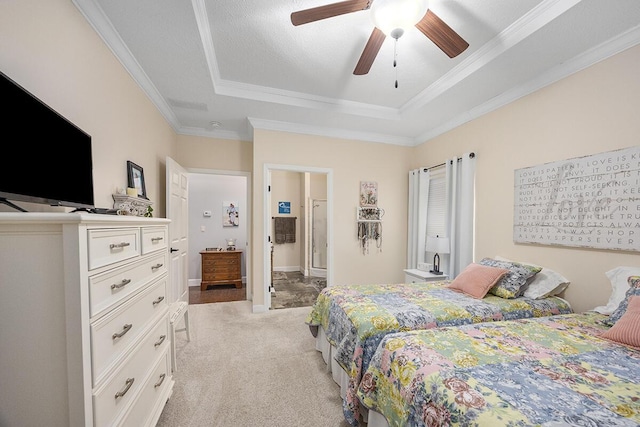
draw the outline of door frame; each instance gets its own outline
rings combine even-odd
[[[265,163],[263,167],[263,180],[264,184],[263,193],[263,228],[264,232],[263,251],[263,271],[264,305],[267,312],[271,307],[271,295],[270,291],[271,279],[271,246],[272,242],[271,209],[271,194],[269,190],[271,183],[271,171],[287,171],[292,172],[322,174],[326,175],[327,187],[327,286],[333,285],[333,272],[334,268],[333,257],[333,170],[329,168],[324,168],[296,165],[286,165]]]
[[[215,175],[242,176],[246,178],[246,192],[244,201],[247,213],[241,213],[247,222],[247,240],[245,243],[246,250],[244,252],[245,259],[246,299],[252,302],[253,298],[253,282],[251,279],[252,266],[251,261],[252,245],[252,227],[249,225],[252,224],[252,189],[252,172],[226,170],[191,168],[185,168],[187,173]]]

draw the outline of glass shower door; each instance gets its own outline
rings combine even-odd
[[[312,219],[312,268],[323,269],[327,268],[327,200],[313,200]]]

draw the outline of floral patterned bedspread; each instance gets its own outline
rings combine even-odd
[[[337,285],[325,288],[321,291],[306,320],[314,334],[318,326],[322,326],[330,343],[336,347],[335,359],[348,374],[349,380],[344,405],[345,418],[352,425],[357,426],[359,415],[359,402],[357,396],[357,387],[379,343],[386,334],[403,331],[418,330],[483,322],[547,316],[573,312],[564,300],[554,297],[537,300],[526,298],[506,299],[491,295],[479,300],[451,290],[443,286],[444,282],[427,282],[429,283],[360,285]]]
[[[469,325],[459,327],[391,334],[387,335],[374,355],[357,392],[364,406],[381,413],[392,426],[446,426],[453,425],[476,426],[640,426],[640,350],[611,342],[597,337],[608,327],[597,323],[607,316],[592,312],[551,317]]]

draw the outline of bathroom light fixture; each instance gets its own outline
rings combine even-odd
[[[440,269],[440,259],[439,252],[444,254],[449,253],[450,247],[450,243],[449,238],[445,237],[440,237],[437,235],[436,237],[428,236],[426,240],[426,251],[431,252],[435,252],[433,263],[433,269],[428,272],[438,275],[442,275],[444,273]]]

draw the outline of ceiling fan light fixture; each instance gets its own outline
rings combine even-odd
[[[371,14],[374,25],[381,30],[384,34],[397,39],[406,31],[417,24],[425,15],[428,9],[428,5],[427,0],[375,0],[371,7]]]

